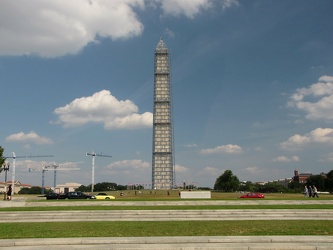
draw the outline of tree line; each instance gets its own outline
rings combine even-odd
[[[102,183],[98,183],[94,184],[94,192],[110,191],[121,190],[127,190],[127,185],[119,185],[115,183],[111,182],[100,182]],[[90,192],[91,190],[91,184],[86,186],[85,185],[81,185],[80,187],[75,190],[77,191],[86,192]]]
[[[128,186],[118,185],[116,183],[108,182],[101,182],[103,183],[98,183],[94,185],[94,192],[104,192],[118,190],[126,190]],[[41,194],[42,192],[42,188],[37,186],[33,186],[29,188],[23,188],[17,193],[20,194]],[[74,191],[89,192],[91,191],[91,185],[86,185],[88,186],[82,185],[78,188]],[[44,189],[44,194],[47,194],[55,192],[51,189]]]
[[[333,170],[329,171],[326,176],[320,175],[312,175],[307,179],[305,183],[301,183],[293,180],[286,186],[278,182],[269,182],[263,185],[250,182],[240,182],[237,176],[233,174],[232,170],[227,170],[217,178],[214,186],[214,190],[226,192],[244,191],[253,192],[261,192],[265,193],[270,192],[283,192],[298,193],[303,192],[304,186],[316,186],[319,191],[323,191],[333,193]]]

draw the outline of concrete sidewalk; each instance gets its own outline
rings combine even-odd
[[[207,250],[225,250],[229,249],[234,250],[284,250],[288,249],[305,250],[324,250],[333,249],[333,236],[202,236],[200,237],[115,237],[71,238],[58,238],[36,239],[22,239],[14,240],[12,239],[0,240],[0,249],[46,249],[50,250],[55,249],[118,249],[122,250],[145,249],[149,250],[153,249],[172,250],[192,250],[196,249]]]
[[[47,211],[0,211],[0,223],[17,222],[55,222],[96,221],[175,221],[213,221],[248,220],[327,220],[333,220],[333,210],[321,209],[223,209],[219,210],[91,210]]]

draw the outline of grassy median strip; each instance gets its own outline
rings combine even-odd
[[[0,223],[0,239],[7,239],[32,238],[95,237],[139,237],[162,236],[239,236],[272,235],[333,235],[333,221],[318,221],[314,220],[308,221],[282,221],[278,220],[266,221],[254,221],[175,221],[161,222],[159,221],[153,222],[66,222],[26,223]]]

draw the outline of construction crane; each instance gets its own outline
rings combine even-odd
[[[56,184],[57,170],[63,171],[80,170],[80,168],[74,168],[68,167],[70,168],[63,168],[62,166],[76,165],[77,164],[84,163],[82,162],[69,162],[56,164],[54,161],[54,164],[46,166],[44,167],[47,169],[53,170],[54,172],[54,191],[56,188]]]
[[[109,155],[97,154],[93,151],[91,152],[93,153],[86,153],[86,156],[92,156],[92,177],[91,192],[93,192],[94,188],[94,173],[95,169],[94,171],[95,167],[95,156],[102,157],[113,157]]]
[[[16,156],[15,152],[12,152],[12,156],[3,157],[6,158],[4,159],[11,158],[13,159],[12,178],[12,190],[11,194],[12,198],[13,198],[15,187],[15,178],[16,162],[16,158],[29,158],[46,157],[53,157],[53,155],[34,155]]]
[[[54,191],[56,188],[56,172],[60,170],[67,171],[76,170],[80,170],[80,168],[60,168],[61,165],[63,165],[76,164],[73,162],[74,163],[70,163],[56,164],[54,161],[54,164],[42,166],[43,167],[39,169],[35,169],[29,168],[29,172],[36,171],[41,171],[42,173],[42,188],[41,193],[44,194],[45,186],[45,172],[49,170],[53,170],[54,172]]]

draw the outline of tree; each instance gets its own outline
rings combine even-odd
[[[329,173],[328,171],[327,177],[324,181],[325,190],[331,192],[333,191],[333,171],[332,169]]]
[[[288,187],[290,192],[300,193],[302,192],[304,188],[304,184],[302,184],[297,181],[290,181],[292,182],[288,183]]]
[[[263,185],[257,185],[258,189],[259,192],[268,193],[274,193],[287,192],[288,190],[285,186],[280,183],[276,182],[270,182]]]
[[[106,191],[110,191],[115,190],[117,189],[117,185],[116,183],[103,182],[95,184],[94,189],[95,192]]]
[[[227,192],[232,192],[237,190],[240,184],[240,182],[237,176],[233,175],[232,171],[230,170],[226,170],[222,175],[217,178],[214,186],[214,190],[221,190]]]
[[[250,181],[245,182],[247,183],[241,183],[239,189],[237,190],[242,191],[254,192],[257,191],[257,188],[255,184]]]
[[[309,186],[309,185],[313,186],[314,185],[319,190],[325,190],[325,177],[321,175],[311,175],[306,181],[306,185]]]
[[[86,185],[81,185],[81,186],[75,189],[75,191],[88,192],[91,190],[91,185],[90,187],[84,186]]]
[[[33,186],[30,188],[23,188],[17,193],[20,194],[41,194],[42,189],[41,187]],[[45,189],[44,192],[44,194],[52,193],[53,191],[50,189]]]
[[[101,183],[96,183],[94,186],[94,192],[102,192],[118,190],[126,190],[128,186],[118,185],[116,183],[110,182],[103,182]],[[83,185],[81,185],[81,186],[75,189],[75,191],[88,192],[92,191],[91,190],[91,184],[87,186]]]

